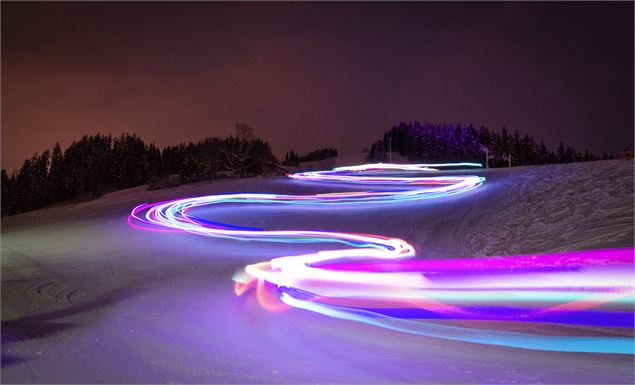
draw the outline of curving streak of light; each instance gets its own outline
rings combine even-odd
[[[129,225],[148,230],[186,232],[199,235],[249,241],[299,243],[341,243],[345,248],[276,258],[247,266],[234,276],[236,294],[240,295],[254,289],[259,302],[266,310],[281,311],[290,307],[304,309],[337,318],[347,319],[414,334],[477,343],[528,349],[560,351],[633,354],[633,338],[598,336],[553,336],[439,324],[420,321],[424,319],[474,320],[557,323],[620,327],[633,327],[634,284],[632,279],[633,249],[601,250],[564,254],[498,258],[482,258],[454,261],[425,261],[409,259],[416,255],[414,247],[402,239],[365,234],[301,230],[266,230],[209,221],[192,215],[193,209],[208,205],[234,203],[301,205],[335,205],[384,204],[435,198],[466,192],[481,185],[485,179],[474,175],[448,175],[402,176],[414,173],[430,174],[444,167],[481,167],[473,163],[403,165],[391,164],[371,164],[289,175],[293,180],[395,186],[405,188],[391,191],[379,190],[306,195],[291,195],[248,193],[214,195],[138,205],[128,217]]]

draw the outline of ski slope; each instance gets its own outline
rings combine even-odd
[[[337,382],[378,383],[394,382],[581,383],[633,383],[633,356],[581,353],[539,352],[414,336],[298,310],[276,313],[264,311],[252,297],[234,297],[231,276],[242,266],[281,255],[311,251],[308,245],[248,243],[178,234],[159,234],[132,230],[125,221],[130,209],[140,202],[152,202],[183,197],[234,192],[266,192],[280,194],[308,194],[340,191],[344,187],[291,180],[282,177],[212,181],[154,192],[140,187],[108,194],[94,201],[61,206],[2,219],[2,382],[93,382],[189,382],[208,383]],[[633,163],[619,160],[469,172],[486,177],[488,182],[476,190],[435,200],[405,203],[383,208],[334,209],[251,207],[243,210],[230,205],[213,211],[213,221],[278,230],[293,228],[376,234],[404,239],[415,247],[418,259],[437,259],[541,253],[633,246]],[[554,325],[536,330],[535,324],[515,325],[516,331],[564,335],[574,334],[632,336],[632,329]]]

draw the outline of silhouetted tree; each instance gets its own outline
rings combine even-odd
[[[146,147],[143,141],[134,134],[124,134],[113,140],[113,158],[115,181],[116,188],[124,188],[131,187],[145,183],[148,179],[148,165],[146,162]]]
[[[14,201],[13,174],[10,178],[4,168],[1,171],[1,211],[3,216],[14,214],[13,209],[15,204]]]
[[[47,185],[48,196],[50,203],[54,203],[59,202],[65,199],[67,195],[65,188],[64,181],[65,177],[63,167],[63,156],[60,144],[56,142],[52,152],[49,172],[46,185]]]

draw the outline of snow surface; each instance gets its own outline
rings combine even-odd
[[[277,314],[263,311],[251,297],[234,297],[231,275],[243,265],[305,250],[314,250],[317,245],[286,245],[211,239],[187,234],[165,234],[135,230],[127,225],[126,216],[136,204],[181,197],[232,192],[268,192],[298,194],[356,189],[350,186],[325,185],[275,177],[217,180],[150,192],[143,186],[109,194],[94,201],[64,205],[2,219],[2,383],[334,383],[634,383],[634,357],[626,355],[577,354],[533,351],[473,344],[409,335],[358,323],[325,317],[297,309]],[[422,202],[348,208],[321,208],[230,206],[204,211],[206,218],[242,225],[278,229],[316,229],[378,234],[403,238],[417,247],[419,259],[502,255],[634,246],[633,161],[614,160],[561,165],[468,171],[488,178],[483,186],[466,194]],[[514,326],[519,330],[547,333],[604,335],[610,333],[632,336],[633,331],[573,326],[541,326],[529,324]]]

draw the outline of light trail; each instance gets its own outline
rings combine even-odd
[[[306,172],[290,175],[292,179],[325,183],[398,186],[400,190],[380,190],[304,195],[246,193],[214,195],[140,205],[133,209],[128,219],[131,226],[147,230],[188,233],[246,241],[300,243],[340,243],[347,248],[281,257],[248,266],[234,276],[236,295],[254,291],[260,304],[269,311],[283,311],[289,308],[299,308],[337,318],[352,320],[412,334],[477,343],[528,349],[576,352],[634,354],[634,340],[627,337],[585,336],[556,336],[446,325],[421,321],[427,319],[505,321],[587,325],[633,329],[633,307],[635,300],[635,285],[633,281],[633,249],[599,250],[545,255],[451,260],[413,260],[415,248],[404,240],[376,235],[304,230],[266,230],[209,221],[192,215],[193,209],[205,206],[230,203],[298,205],[381,205],[437,198],[466,192],[481,185],[486,179],[472,175],[432,176],[402,176],[406,174],[429,174],[445,167],[481,167],[472,163],[403,165],[374,164],[337,168],[331,171]]]

